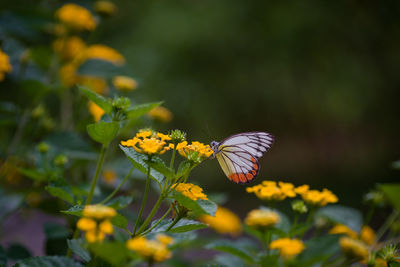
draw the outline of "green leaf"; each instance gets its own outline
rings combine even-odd
[[[71,204],[74,204],[74,196],[70,187],[68,186],[59,186],[49,185],[51,186],[46,186],[45,189],[49,194],[53,196],[61,199]]]
[[[345,225],[357,232],[360,232],[363,220],[361,212],[355,209],[348,207],[337,205],[332,205],[324,207],[319,209],[314,218],[324,217],[336,223],[340,223]]]
[[[393,206],[395,208],[399,211],[400,211],[400,184],[396,183],[391,183],[393,184],[383,184],[379,185],[380,190],[384,193],[386,197]]]
[[[83,137],[74,132],[59,132],[53,134],[45,139],[44,142],[48,143],[53,150],[54,147],[55,153],[60,153],[65,155],[69,158],[73,159],[90,160],[94,160],[98,158],[98,154],[94,152],[93,148],[87,143]]]
[[[153,156],[150,163],[151,168],[152,168],[161,173],[165,176],[169,178],[175,177],[174,176],[174,170],[173,170],[166,165],[164,161],[160,158],[155,156]]]
[[[103,259],[111,264],[115,266],[123,266],[122,262],[124,262],[128,259],[130,252],[126,247],[124,243],[114,242],[105,242],[101,243],[98,243],[90,244],[89,249],[97,256]]]
[[[76,205],[72,207],[67,210],[61,211],[61,212],[65,214],[72,215],[80,217],[82,217],[82,212],[84,208],[84,205]]]
[[[306,248],[297,258],[298,262],[298,266],[313,266],[318,263],[321,263],[336,254],[340,251],[339,240],[339,235],[327,235],[323,236],[312,238],[304,243]]]
[[[116,216],[111,219],[111,223],[116,226],[124,229],[126,228],[128,224],[128,220],[123,215],[119,214],[116,215]]]
[[[173,228],[172,228],[167,232],[172,233],[181,233],[201,229],[208,227],[208,225],[202,223],[194,220],[184,219],[182,219],[175,224]],[[160,222],[160,224],[151,231],[151,233],[162,232],[166,231],[169,226],[173,221],[174,220],[168,219]],[[156,220],[154,223],[157,222]]]
[[[112,103],[106,98],[89,89],[88,89],[83,86],[78,86],[78,87],[80,90],[82,92],[92,101],[105,111],[105,113],[110,114],[112,111]]]
[[[218,240],[211,243],[210,243],[205,247],[208,249],[212,249],[228,253],[236,256],[248,262],[254,263],[254,260],[252,255],[248,253],[249,250],[239,242],[237,241],[233,242],[228,240]]]
[[[71,239],[73,240],[68,239],[67,242],[68,246],[71,250],[74,253],[84,260],[85,262],[89,262],[91,259],[90,252],[83,248],[83,244],[85,243],[83,239]]]
[[[182,177],[185,174],[190,170],[191,166],[191,165],[190,161],[186,160],[183,161],[179,164],[178,169],[176,174],[176,178]]]
[[[68,229],[64,226],[59,224],[51,223],[45,223],[44,226],[44,230],[46,237],[46,239],[64,239],[68,237],[70,233]]]
[[[122,209],[129,205],[132,201],[133,200],[133,196],[119,196],[115,198],[106,203],[106,205],[111,207],[117,210]]]
[[[7,254],[7,258],[14,260],[19,260],[31,257],[31,254],[28,249],[23,246],[19,244],[13,244],[9,246],[6,253]]]
[[[49,266],[76,267],[80,267],[84,266],[82,265],[78,262],[72,259],[67,257],[57,256],[43,256],[39,257],[34,257],[18,261],[16,265],[13,266],[18,267],[38,267]]]
[[[18,171],[22,174],[28,178],[29,178],[35,181],[47,181],[48,179],[47,174],[43,172],[33,168],[28,169],[26,168],[18,168]]]
[[[181,193],[173,190],[172,195],[172,197],[176,200],[183,206],[190,210],[196,215],[198,216],[203,214],[207,214],[213,216],[214,216],[217,208],[217,205],[213,202],[209,200],[205,200],[199,199],[195,201],[185,196]]]
[[[115,138],[118,133],[119,129],[119,123],[117,122],[111,122],[99,121],[99,122],[92,124],[87,125],[87,131],[91,138],[96,141],[105,145],[107,145]]]
[[[90,60],[86,60],[83,64],[82,63],[76,72],[80,75],[88,76],[92,76],[104,78],[111,78],[115,76],[120,74],[122,72],[122,68],[108,61],[97,59],[88,59]]]
[[[137,152],[132,148],[130,147],[125,147],[121,145],[119,146],[129,159],[134,167],[140,171],[145,174],[147,174],[147,170],[148,166],[147,161],[147,155],[144,155]],[[157,181],[159,185],[163,184],[164,179],[164,175],[161,173],[153,169],[150,169],[150,177]]]
[[[137,105],[130,107],[127,111],[127,116],[130,120],[134,120],[144,115],[150,111],[154,108],[162,104],[164,102],[162,101],[160,102],[156,102],[148,103]]]
[[[245,264],[241,258],[228,254],[219,254],[214,258],[214,262],[212,262],[206,266],[222,266],[226,267],[239,266],[245,266]]]

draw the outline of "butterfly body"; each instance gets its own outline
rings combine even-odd
[[[250,132],[246,133],[242,133],[230,136],[231,137],[226,138],[220,142],[213,141],[210,146],[214,152],[214,154],[226,176],[233,182],[242,184],[250,182],[258,175],[260,169],[260,165],[258,160],[271,146],[274,140],[273,136],[264,132]]]

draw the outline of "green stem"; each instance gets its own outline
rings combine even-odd
[[[174,143],[174,147],[173,152],[170,163],[170,168],[172,169],[174,166],[174,161],[176,153],[176,148],[177,144]]]
[[[393,212],[391,214],[380,228],[377,233],[376,236],[374,244],[373,243],[372,247],[376,247],[375,246],[380,239],[389,228],[394,222],[399,214],[400,213],[396,210],[393,210]]]
[[[120,189],[125,183],[127,180],[131,175],[134,169],[134,167],[132,167],[129,172],[124,178],[118,187],[114,189],[114,191],[105,199],[101,202],[100,203],[100,204],[104,204],[108,202]]]
[[[85,205],[89,205],[91,202],[94,192],[95,188],[97,184],[98,178],[101,171],[104,160],[106,149],[107,151],[107,146],[105,145],[103,145],[101,150],[95,173],[95,175],[91,183],[90,191],[87,199],[86,200]]]
[[[313,217],[316,209],[314,208],[316,207],[311,207],[310,212],[307,218],[306,222],[307,224],[311,223]]]
[[[292,232],[295,231],[297,224],[300,214],[301,213],[295,212],[294,222],[293,223],[289,233],[292,238]]]
[[[266,245],[267,255],[271,255],[270,254],[269,244],[271,240],[271,231],[266,231],[268,232],[263,234],[265,235],[266,233],[266,237],[265,241]]]
[[[154,216],[159,207],[164,199],[164,195],[162,194],[161,194],[150,213],[144,222],[139,229],[137,233],[137,235],[143,232],[147,226],[148,226],[151,221],[151,220]],[[136,235],[135,231],[134,234],[135,235]]]
[[[182,220],[182,216],[179,216],[179,214],[169,226],[166,230],[166,232],[167,232],[172,229],[172,227],[176,225],[179,221],[181,218]]]
[[[136,234],[136,230],[139,224],[140,219],[144,209],[147,200],[148,190],[149,192],[150,178],[150,163],[149,161],[148,163],[147,176],[146,181],[145,190],[141,206],[137,220],[136,220],[134,229],[133,234],[134,235]],[[149,160],[150,162],[150,157],[149,156]]]
[[[371,204],[370,208],[365,218],[366,218],[364,222],[364,225],[368,225],[374,213],[375,209],[375,205]]]
[[[170,207],[164,215],[152,226],[147,230],[140,234],[143,235],[144,235],[148,233],[161,223],[162,220],[165,219],[166,216],[170,213],[172,209],[172,204]]]

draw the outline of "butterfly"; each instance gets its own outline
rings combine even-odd
[[[270,134],[265,132],[248,132],[246,133],[242,133],[230,136],[220,142],[212,141],[210,145],[214,153],[214,157],[216,157],[222,169],[229,180],[235,183],[240,184],[251,182],[258,174],[260,169],[260,165],[258,159],[270,148],[274,141],[274,137]]]

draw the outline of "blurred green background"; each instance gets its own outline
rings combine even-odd
[[[241,1],[215,0],[191,1],[173,0],[169,1],[121,0],[115,2],[119,9],[117,15],[103,22],[91,42],[102,42],[119,50],[127,59],[127,72],[137,78],[141,86],[134,95],[137,102],[165,100],[165,104],[174,114],[174,120],[159,130],[181,129],[187,132],[190,139],[208,143],[213,140],[220,140],[232,134],[249,131],[266,131],[276,136],[276,143],[261,161],[263,167],[255,184],[265,179],[283,180],[299,185],[306,183],[317,189],[326,187],[337,193],[342,204],[359,205],[362,195],[377,182],[395,181],[399,177],[390,164],[399,158],[400,132],[399,122],[400,78],[400,2],[396,0],[380,1],[318,1]],[[244,198],[249,199],[243,187],[229,182],[215,160],[207,162],[195,170],[193,179],[209,191],[228,192],[231,206],[243,203]],[[45,13],[51,16],[53,10],[60,5],[62,1],[20,1],[2,0],[2,9],[32,16]],[[90,8],[90,1],[74,1]]]

